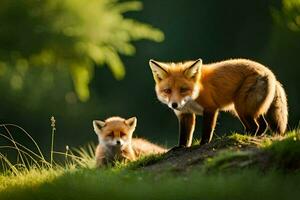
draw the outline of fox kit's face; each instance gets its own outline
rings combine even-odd
[[[132,135],[135,129],[137,121],[138,120],[134,117],[127,119],[128,120],[118,117],[112,117],[104,121],[96,120],[93,121],[94,130],[95,132],[98,136],[100,144],[102,144],[106,146],[106,147],[122,149],[131,144]]]
[[[199,93],[199,89],[198,82],[200,78],[201,74],[201,69],[202,63],[201,58],[195,61],[191,61],[183,63],[164,63],[151,60],[149,62],[153,75],[156,84],[155,88],[158,99],[163,103],[168,105],[171,109],[179,110],[183,108],[186,103],[190,100],[194,100],[198,97]]]

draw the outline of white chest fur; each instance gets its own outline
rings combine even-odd
[[[179,110],[182,113],[193,113],[197,115],[203,115],[204,108],[199,104],[195,101],[194,100],[191,100],[187,101],[185,105]]]

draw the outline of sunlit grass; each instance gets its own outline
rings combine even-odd
[[[123,163],[117,163],[115,167],[95,169],[95,161],[94,157],[95,145],[91,144],[75,149],[66,146],[66,152],[58,152],[54,150],[54,137],[50,141],[53,145],[49,151],[53,157],[48,161],[33,138],[24,130],[24,134],[31,139],[35,146],[35,152],[14,140],[13,134],[9,131],[11,126],[22,129],[15,125],[2,125],[8,133],[0,135],[12,144],[9,146],[4,146],[0,148],[8,148],[17,152],[18,156],[17,163],[13,163],[4,155],[0,153],[0,165],[3,169],[0,173],[0,200],[37,199],[101,199],[128,199],[132,200],[139,199],[225,199],[257,199],[262,196],[266,199],[294,199],[299,196],[300,171],[279,171],[274,167],[269,167],[267,171],[262,171],[255,164],[259,156],[266,154],[270,155],[272,159],[268,164],[291,169],[300,168],[300,130],[291,131],[284,136],[276,136],[254,137],[235,133],[230,136],[218,137],[216,141],[223,140],[231,145],[253,145],[257,146],[257,151],[245,150],[235,150],[231,148],[221,151],[214,156],[207,159],[202,166],[195,168],[187,173],[182,173],[169,171],[155,172],[141,170],[145,166],[156,163],[163,159],[165,155],[154,155],[143,157],[135,162]],[[56,160],[57,156],[63,159]],[[198,144],[199,140],[193,143]]]
[[[55,120],[52,116],[51,121],[51,139],[50,160],[47,160],[45,155],[37,143],[31,135],[22,128],[16,125],[12,124],[4,124],[0,125],[7,132],[4,134],[0,134],[2,138],[11,143],[10,145],[0,146],[0,149],[6,149],[11,150],[16,152],[16,159],[15,163],[9,160],[6,155],[5,155],[0,152],[0,174],[5,175],[22,176],[27,173],[31,173],[32,169],[35,172],[39,171],[44,172],[48,170],[50,171],[57,170],[67,170],[77,168],[93,168],[95,165],[94,154],[95,144],[89,144],[83,147],[70,149],[67,145],[65,152],[58,152],[54,150],[54,137],[56,129],[55,126]],[[10,131],[10,128],[16,128],[20,130],[22,134],[29,138],[32,143],[34,144],[35,150],[32,150],[14,139],[13,135]],[[59,156],[61,159],[55,161],[55,156]]]
[[[29,170],[25,171],[20,171],[19,170],[17,174],[12,174],[0,175],[0,192],[4,191],[8,188],[21,187],[19,188],[28,187],[36,187],[41,184],[46,182],[50,182],[54,180],[56,178],[61,175],[66,171],[62,169],[38,169],[33,167]]]
[[[16,177],[16,180],[8,180],[8,177],[2,177],[1,182],[6,182],[6,187],[1,187],[0,194],[1,200],[16,199],[41,199],[45,200],[52,199],[128,199],[132,200],[139,199],[180,199],[184,200],[189,199],[258,199],[263,196],[266,199],[296,199],[300,194],[299,187],[300,173],[288,174],[287,175],[271,171],[267,173],[263,173],[256,170],[238,170],[233,173],[217,173],[206,174],[199,171],[193,171],[185,175],[180,175],[172,173],[149,173],[133,171],[95,170],[80,169],[71,171],[47,172],[28,173],[22,177]]]
[[[154,155],[150,155],[139,158],[137,161],[131,162],[127,164],[123,165],[121,165],[121,167],[125,167],[127,169],[136,169],[144,167],[155,163],[163,159],[164,157],[164,155],[158,154],[152,154]]]
[[[228,137],[232,139],[240,142],[249,143],[251,139],[251,136],[250,135],[242,134],[244,135],[237,133],[233,133],[232,135],[228,136]]]
[[[231,169],[235,170],[238,168],[242,168],[252,166],[256,164],[261,164],[260,168],[269,169],[281,170],[285,171],[298,170],[300,167],[300,133],[299,129],[292,130],[294,131],[287,132],[285,136],[266,136],[258,138],[253,136],[241,135],[236,133],[228,137],[241,144],[247,144],[249,145],[254,144],[258,147],[255,151],[245,150],[242,151],[238,150],[227,149],[220,152],[215,156],[207,159],[203,168],[207,171],[214,171],[218,170]],[[262,159],[264,163],[259,163]]]
[[[264,149],[265,152],[270,155],[270,159],[275,167],[278,168],[295,169],[299,169],[300,167],[300,131],[298,130],[294,130],[290,132],[283,138],[282,136],[280,139],[273,142],[272,143],[265,146]]]
[[[6,140],[11,143],[11,145],[1,146],[0,147],[2,149],[8,149],[16,151],[17,155],[17,163],[13,164],[6,156],[1,153],[0,152],[1,167],[3,172],[6,173],[12,173],[15,175],[17,175],[22,172],[27,171],[33,168],[38,169],[40,169],[49,168],[51,165],[46,159],[39,146],[29,133],[28,133],[22,128],[16,125],[12,124],[2,124],[0,126],[4,128],[6,132],[6,134],[0,134],[0,136]],[[10,132],[9,128],[12,128],[10,127],[18,128],[25,136],[29,138],[34,145],[36,149],[36,151],[30,149],[15,140],[12,133]]]
[[[252,157],[254,153],[250,151],[237,151],[227,150],[221,152],[216,156],[212,158],[208,158],[205,163],[204,168],[205,171],[209,171],[214,170],[214,171],[218,170],[222,170],[240,167],[240,168],[245,167],[246,167],[253,162]]]

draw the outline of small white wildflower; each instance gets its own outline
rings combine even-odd
[[[57,130],[56,129],[55,125],[56,121],[53,115],[50,120],[51,122],[51,128],[52,126],[53,130]]]

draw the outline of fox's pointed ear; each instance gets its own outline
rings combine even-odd
[[[153,74],[153,76],[156,82],[158,82],[165,78],[168,74],[166,67],[168,67],[165,64],[158,62],[152,59],[150,59],[149,62],[149,64]]]
[[[195,60],[193,64],[186,69],[185,68],[184,75],[188,78],[194,78],[198,76],[196,75],[200,75],[200,73],[202,65],[202,61],[200,58],[196,60],[196,62]]]
[[[96,134],[100,134],[101,133],[101,129],[105,126],[105,122],[98,120],[93,120],[93,124],[94,130]]]
[[[125,121],[126,124],[132,128],[135,129],[135,128],[137,124],[137,118],[136,117],[132,117],[126,120]]]

